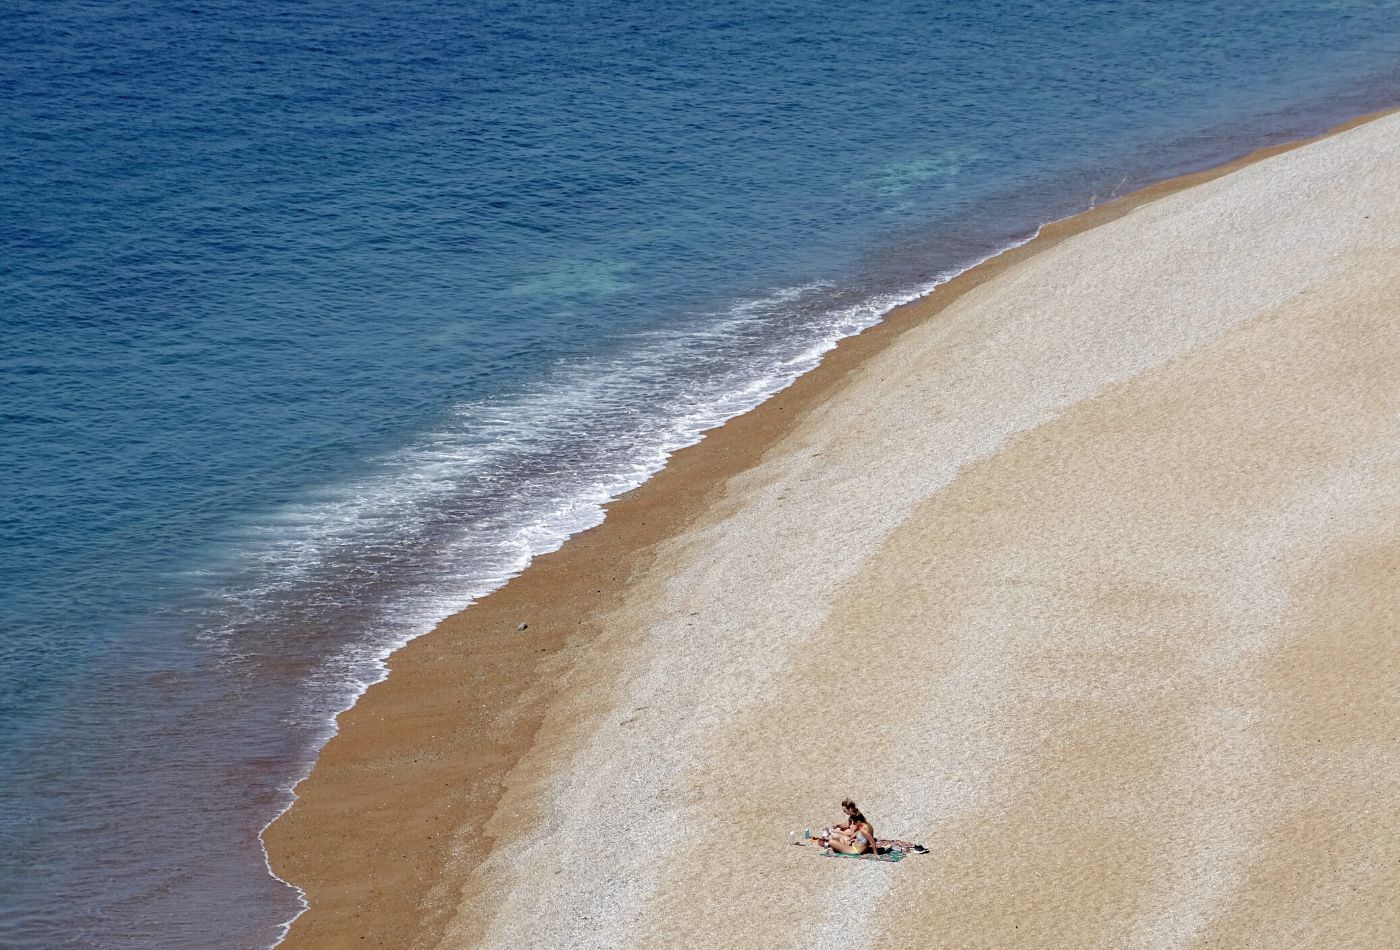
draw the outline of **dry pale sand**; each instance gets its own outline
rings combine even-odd
[[[1400,947],[1400,116],[1392,115],[1091,220],[948,290],[937,315],[913,320],[856,359],[836,360],[755,414],[687,453],[604,524],[395,658],[393,675],[347,714],[296,806],[267,836],[276,867],[308,888],[313,908],[293,929],[288,946],[793,947]],[[844,795],[856,798],[882,834],[924,841],[933,853],[890,864],[829,860],[786,843],[788,830],[835,819]]]
[[[1400,946],[1400,164],[1400,117],[1388,117],[1151,203],[1034,256],[982,286],[860,367],[855,378],[724,490],[724,504],[670,541],[607,619],[608,637],[627,642],[575,675],[612,685],[606,694],[563,695],[499,808],[537,815],[522,837],[496,848],[474,880],[444,945],[531,946]],[[834,861],[784,844],[787,830],[830,816],[842,794],[855,797],[884,833],[924,840],[934,853],[895,865]]]

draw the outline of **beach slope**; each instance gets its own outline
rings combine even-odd
[[[901,314],[760,409],[687,451],[597,528],[395,658],[393,675],[348,712],[297,806],[267,834],[275,868],[307,887],[313,909],[293,928],[289,945],[538,946],[1385,946],[1400,934],[1400,636],[1400,116],[1390,115],[1186,185],[1161,189],[1057,230]],[[921,840],[932,852],[895,864],[831,860],[787,844],[787,831],[836,819],[841,797],[854,797],[882,835]]]

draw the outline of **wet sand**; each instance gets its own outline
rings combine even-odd
[[[313,908],[293,926],[288,946],[368,946],[1388,946],[1400,932],[1400,747],[1393,735],[1400,708],[1400,178],[1400,117],[1389,115],[1308,144],[1164,184],[1057,225],[843,344],[793,387],[674,457],[664,472],[611,507],[608,520],[393,657],[390,676],[348,711],[293,808],[265,835],[277,873],[305,887]],[[881,834],[924,840],[933,853],[894,864],[834,861],[786,844],[786,831],[832,820],[843,795],[860,801]]]

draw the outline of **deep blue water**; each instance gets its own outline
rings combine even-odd
[[[809,368],[823,349],[948,274],[1097,199],[1400,101],[1400,1],[892,4],[714,3],[664,11],[654,4],[6,2],[0,38],[0,375],[0,946],[265,947],[297,908],[296,894],[266,873],[257,835],[325,737],[330,717],[377,675],[383,651],[459,608],[598,515],[598,503],[647,477],[670,451]]]

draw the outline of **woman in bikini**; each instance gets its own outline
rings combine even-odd
[[[873,827],[852,800],[846,799],[840,804],[848,819],[845,823],[831,827],[825,837],[815,839],[817,843],[838,853],[856,855],[874,852],[877,840]]]

